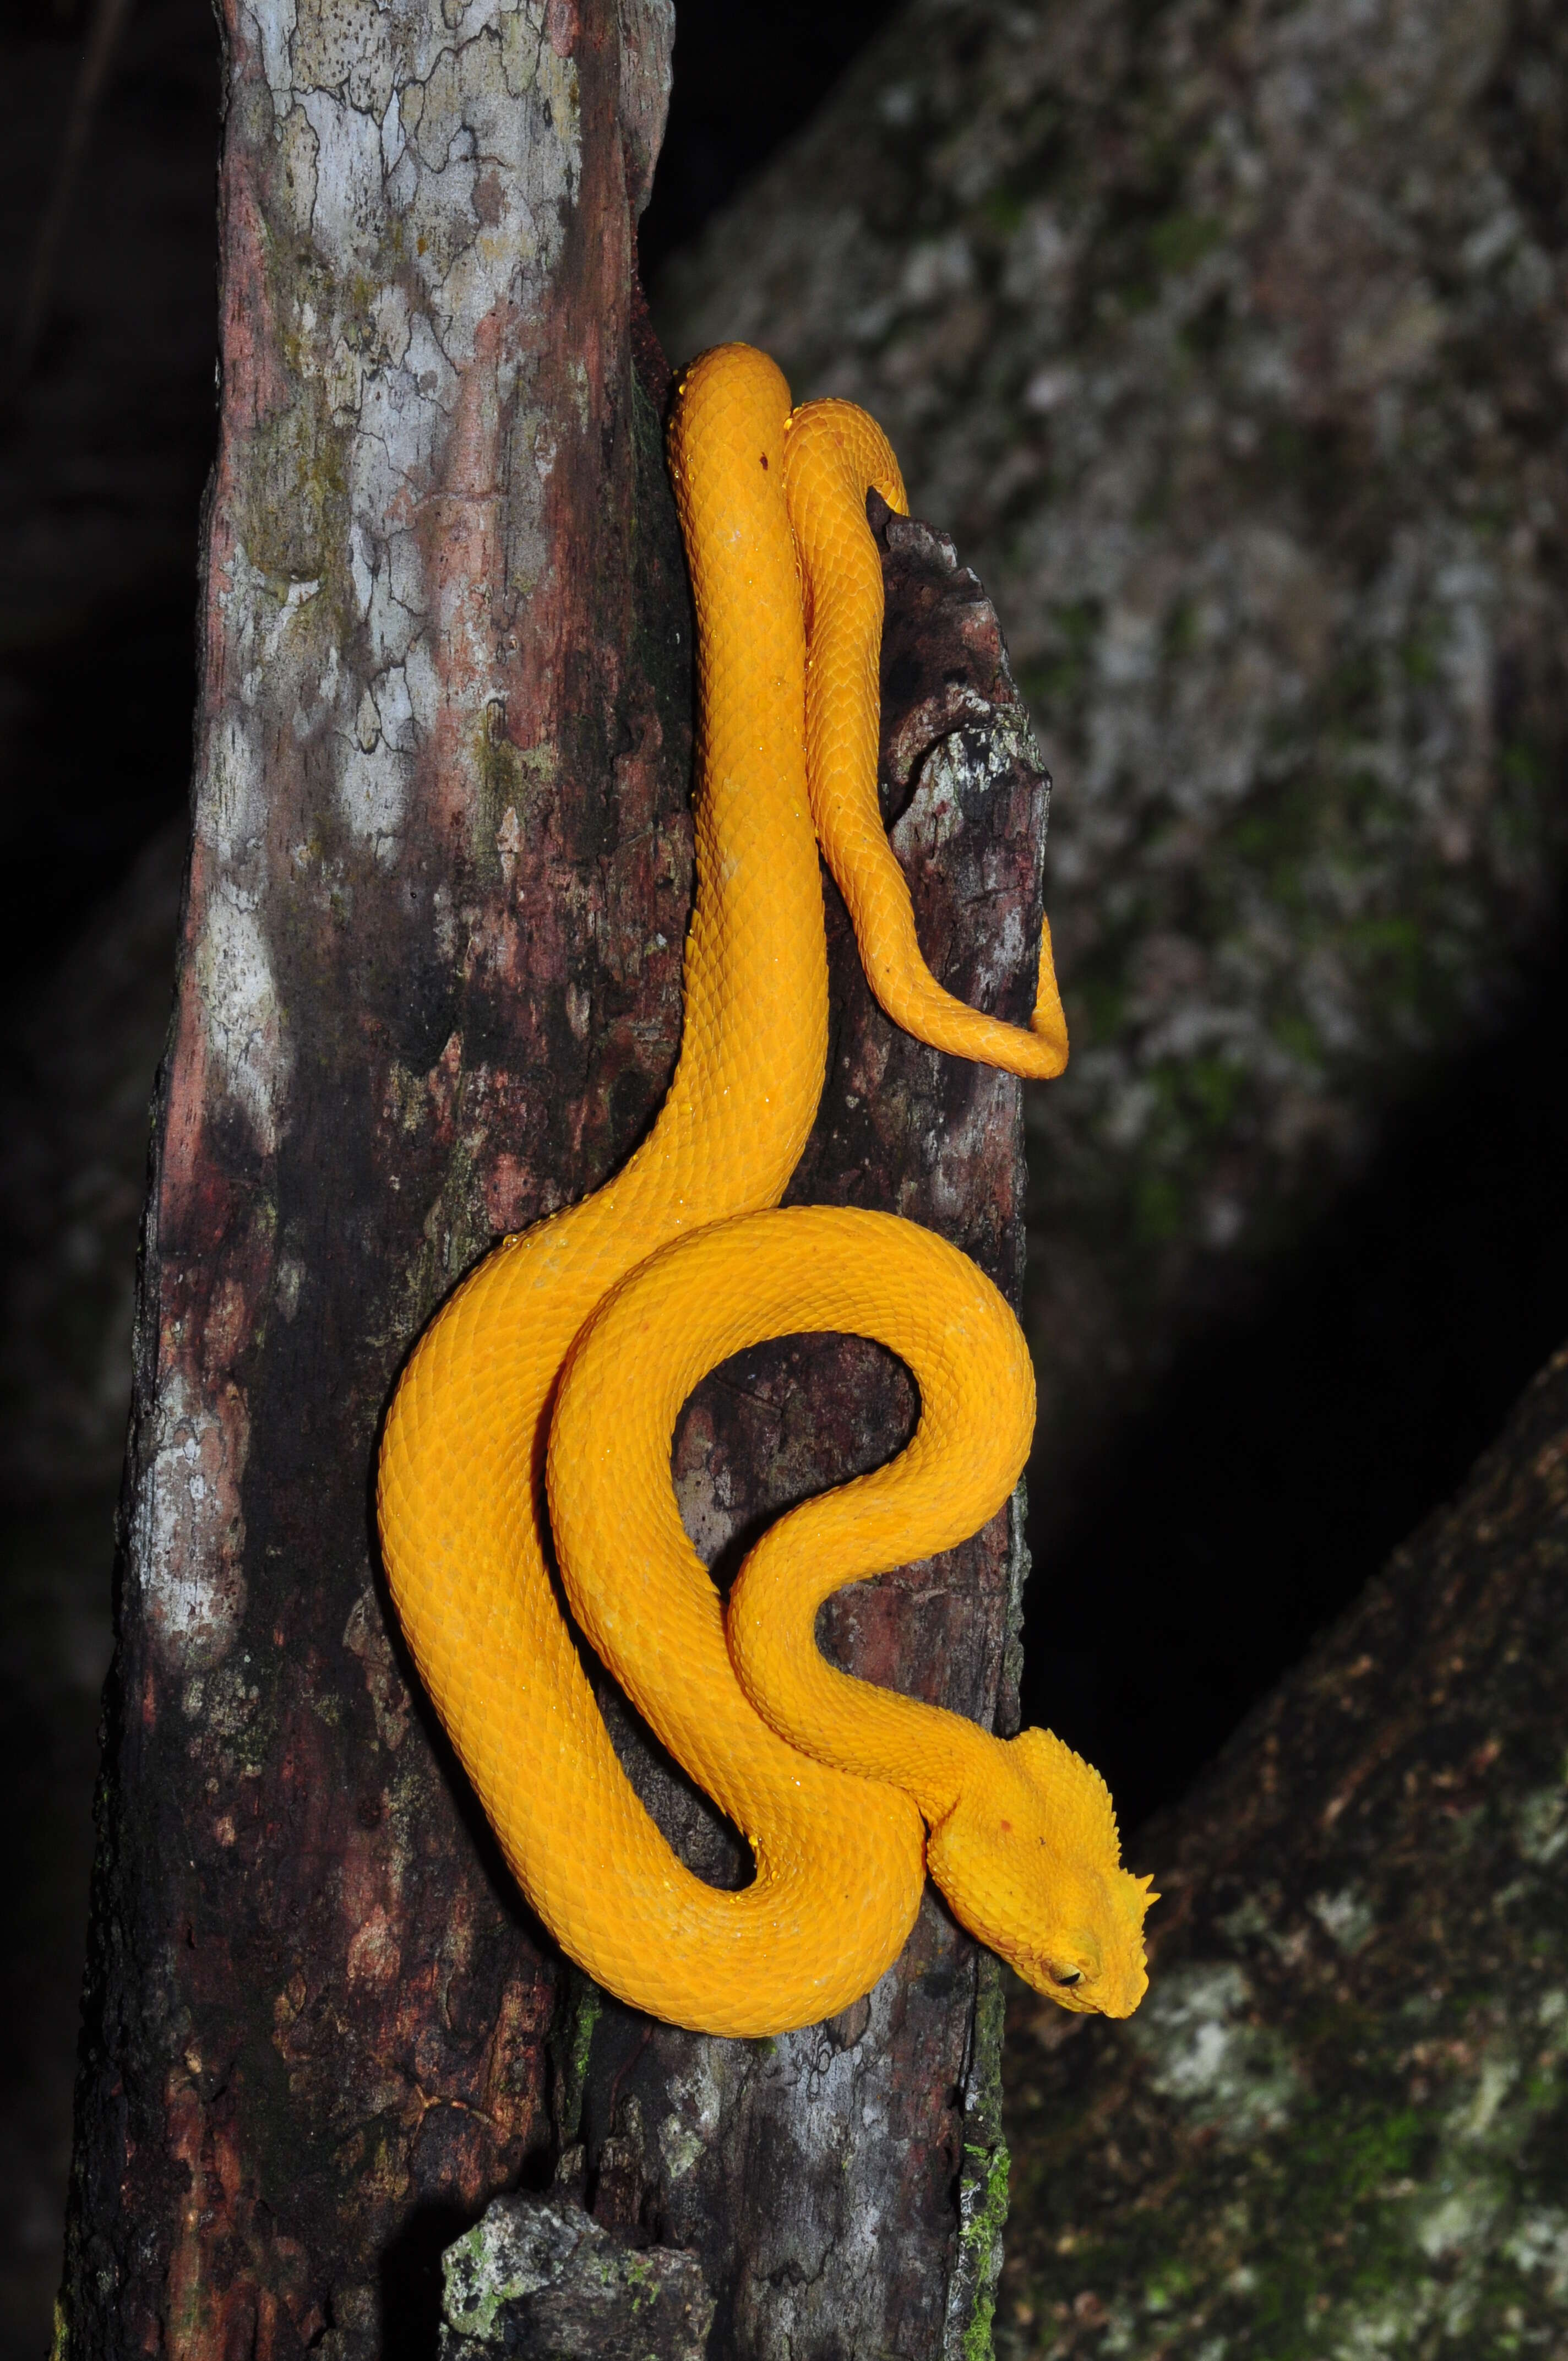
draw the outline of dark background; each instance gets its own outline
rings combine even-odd
[[[1531,1373],[1568,1332],[1568,1118],[1560,1084],[1568,970],[1545,964],[1505,1032],[1434,1082],[1355,1190],[1266,1287],[1250,1316],[1188,1349],[1149,1405],[1084,1476],[1059,1542],[1030,1590],[1025,1707],[1103,1767],[1129,1828],[1180,1791],[1248,1708],[1420,1518],[1454,1488]],[[213,436],[217,35],[202,0],[136,0],[93,128],[31,370],[0,410],[0,1060],[9,1061],[140,849],[182,809],[188,793],[198,512]],[[886,5],[681,0],[670,130],[641,242],[647,279],[805,118],[858,48],[893,12]],[[68,2045],[80,1955],[93,1744],[90,1705],[38,1707],[24,1658],[33,1623],[12,1613],[0,1625],[1,1774],[23,1818],[29,1779],[69,1811],[70,1837],[51,1845],[53,1900],[31,1912],[6,1974],[5,2004],[20,2057],[47,2010]],[[0,348],[7,350],[84,40],[85,10],[8,3],[0,18]],[[51,2283],[60,2193],[0,2165],[0,2207],[32,2206],[33,2286]],[[107,1625],[109,1544],[105,1520],[83,1611],[100,1644]],[[1,1519],[7,1585],[30,1579],[28,1515]],[[27,2103],[64,2110],[61,2076]]]

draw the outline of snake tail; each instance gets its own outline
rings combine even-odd
[[[905,1031],[941,1051],[1035,1079],[1055,1079],[1068,1063],[1067,1028],[1055,973],[1048,920],[1042,927],[1036,1005],[1027,1029],[967,1006],[935,980],[919,947],[909,886],[883,824],[877,791],[880,651],[883,608],[881,562],[866,516],[866,492],[873,487],[896,513],[907,514],[907,501],[898,465],[883,432],[861,410],[845,401],[823,400],[803,404],[790,416],[785,452],[785,485],[792,527],[811,595],[807,601],[806,751],[814,820],[823,853],[849,908],[867,979],[888,1016]]]

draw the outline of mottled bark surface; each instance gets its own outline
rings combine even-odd
[[[479,2361],[494,2351],[590,2361],[705,2361],[715,2308],[696,2257],[670,2247],[632,2248],[568,2200],[497,2199],[480,2225],[450,2251],[446,2266],[446,2303],[439,2361]]]
[[[61,2341],[70,2353],[381,2356],[434,2350],[440,2254],[504,2188],[547,2183],[618,2240],[691,2249],[723,2356],[954,2352],[987,2303],[999,2199],[994,1984],[936,1905],[868,2005],[828,2028],[770,2045],[693,2041],[598,2002],[520,1905],[410,1676],[374,1568],[367,1505],[378,1425],[400,1359],[435,1304],[491,1238],[597,1185],[641,1136],[674,1067],[690,875],[690,616],[659,445],[655,352],[632,366],[631,226],[658,140],[668,13],[479,1],[435,18],[334,7],[230,11],[224,206],[223,444],[211,496],[194,838],[146,1244]],[[959,991],[1018,1017],[1033,996],[1046,786],[979,588],[922,527],[888,525],[888,787],[932,960]],[[1024,1182],[1017,1087],[903,1042],[869,1004],[834,906],[835,1030],[828,1096],[797,1188],[811,1196],[897,1206],[958,1237],[1017,1299]],[[676,1455],[688,1519],[716,1559],[768,1507],[896,1448],[911,1407],[896,1370],[864,1349],[806,1341],[718,1373],[687,1412]],[[989,1719],[1014,1679],[1004,1655],[1024,1559],[1016,1508],[961,1552],[839,1602],[828,1638],[846,1662]],[[621,1716],[626,1753],[683,1843],[721,1863],[726,1839]]]
[[[1403,1089],[1497,1020],[1563,889],[1568,476],[1561,425],[1568,371],[1568,33],[1558,0],[1109,0],[1046,8],[1003,0],[910,0],[806,130],[667,272],[654,308],[674,346],[740,333],[773,350],[802,394],[845,393],[874,412],[894,442],[916,507],[953,531],[997,600],[1058,787],[1047,891],[1075,1054],[1062,1084],[1035,1093],[1030,1326],[1042,1380],[1035,1530],[1043,1552],[1085,1454],[1167,1366],[1183,1333],[1237,1301],[1376,1144]]]
[[[389,16],[337,8],[232,13],[224,182],[224,437],[211,501],[194,842],[148,1233],[65,2317],[72,2350],[391,2354],[433,2328],[433,2257],[451,2232],[549,2143],[544,2056],[554,1965],[495,1867],[401,1671],[371,1571],[367,1499],[377,1424],[396,1363],[425,1314],[481,1245],[592,1181],[656,1103],[678,1038],[680,946],[688,878],[685,600],[652,405],[634,389],[627,327],[633,213],[656,143],[667,20],[552,5]]]
[[[1140,1843],[1166,1896],[1151,1919],[1151,1997],[1125,2027],[1045,2016],[1025,2001],[1014,2028],[1011,2125],[1026,2163],[998,2326],[1003,2355],[1211,2361],[1211,2356],[1387,2354],[1401,2361],[1562,2353],[1568,2345],[1568,1355],[1539,1378],[1459,1499],[1415,1535],[1355,1609],[1241,1731],[1182,1811],[1149,1827]]]
[[[995,2118],[1000,2018],[993,1972],[929,1892],[909,1947],[866,2002],[828,2026],[760,2043],[695,2039],[586,1993],[574,2036],[582,2080],[563,2172],[602,2220],[699,2253],[717,2300],[714,2356],[954,2356],[989,2301],[1004,2169]],[[1008,675],[993,613],[939,535],[898,520],[886,523],[883,782],[926,947],[949,987],[1017,1022],[1032,1007],[1046,786]],[[869,996],[840,903],[828,889],[833,1008],[828,1089],[789,1200],[858,1203],[900,1212],[954,1238],[1018,1301],[1024,1187],[1019,1086],[1008,1077],[944,1059],[894,1030]],[[722,1579],[765,1518],[787,1504],[884,1459],[911,1432],[914,1397],[905,1374],[877,1347],[846,1340],[795,1337],[735,1358],[698,1388],[676,1433],[674,1473],[688,1531]],[[1006,1728],[1014,1722],[1016,1607],[1025,1568],[1020,1501],[959,1550],[840,1594],[823,1616],[825,1643],[845,1667]],[[735,1839],[657,1760],[643,1789],[696,1865],[722,1879],[740,1866]]]

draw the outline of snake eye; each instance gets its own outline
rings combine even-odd
[[[1073,1987],[1082,1981],[1082,1970],[1073,1969],[1058,1975],[1054,1979],[1062,1987]]]

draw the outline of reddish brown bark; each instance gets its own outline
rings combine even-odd
[[[400,1358],[436,1303],[493,1237],[597,1185],[641,1136],[674,1067],[689,883],[690,614],[660,446],[656,373],[631,365],[631,228],[659,129],[660,10],[521,3],[496,33],[318,13],[231,15],[224,202],[224,421],[210,523],[193,851],[148,1226],[62,2330],[73,2355],[392,2356],[434,2349],[439,2254],[499,2191],[549,2182],[624,2236],[688,2247],[716,2310],[715,2355],[951,2350],[990,2257],[959,2237],[960,2185],[991,2168],[995,2010],[977,2038],[977,1957],[935,1905],[868,2009],[781,2045],[700,2043],[596,2002],[521,1904],[408,1668],[373,1563],[367,1501],[378,1427]],[[1021,1017],[1033,998],[1044,788],[979,588],[920,527],[887,527],[889,773],[928,950],[957,990]],[[828,1093],[795,1193],[894,1206],[958,1237],[1017,1299],[1023,1189],[1017,1087],[895,1037],[869,1002],[834,903],[835,1034]],[[718,1550],[770,1506],[893,1449],[909,1412],[897,1374],[859,1346],[780,1345],[709,1382],[685,1418],[676,1460],[693,1528]],[[989,1717],[1022,1561],[1015,1512],[959,1553],[837,1603],[832,1642],[856,1667]],[[629,1760],[684,1843],[713,1855],[722,1834],[620,1717]]]
[[[599,2216],[701,2254],[717,2303],[712,2355],[958,2355],[992,2268],[981,2193],[994,2182],[1001,2148],[994,2092],[1001,2013],[994,1971],[929,1891],[909,1947],[868,2000],[828,2025],[770,2043],[698,2042],[607,2002],[595,2016],[568,2185],[585,2185]],[[949,987],[1017,1022],[1034,1004],[1045,796],[989,604],[938,534],[895,521],[886,524],[883,780],[895,840],[911,878],[923,942]],[[1019,1086],[1008,1077],[945,1059],[894,1029],[870,997],[841,903],[828,886],[833,1014],[827,1090],[789,1201],[853,1202],[897,1212],[952,1236],[1018,1301],[1024,1191]],[[674,1471],[688,1530],[721,1578],[765,1519],[787,1504],[883,1460],[910,1433],[915,1398],[905,1373],[877,1347],[856,1340],[786,1339],[729,1362],[696,1390],[677,1431]],[[823,1618],[826,1645],[845,1668],[1003,1726],[1015,1727],[1015,1616],[1025,1565],[1020,1502],[960,1549],[839,1595]],[[669,1765],[654,1761],[642,1790],[693,1862],[722,1879],[740,1869],[739,1847]]]

